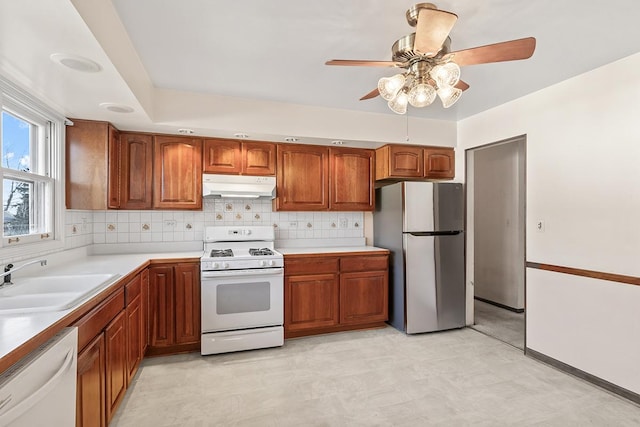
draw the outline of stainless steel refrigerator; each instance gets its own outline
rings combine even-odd
[[[376,190],[376,208],[374,214],[374,245],[391,250],[391,258],[389,302],[389,323],[396,328],[409,334],[465,327],[464,221],[463,186],[457,183],[401,182],[382,187]]]

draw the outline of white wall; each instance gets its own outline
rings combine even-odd
[[[464,149],[527,134],[527,214],[526,240],[527,261],[565,266],[640,277],[638,258],[640,251],[640,142],[639,101],[640,97],[640,53],[629,57],[464,120],[458,122],[457,176],[464,176]],[[570,279],[571,287],[567,288],[567,276],[557,273],[529,273],[527,283],[527,347],[537,351],[640,394],[640,379],[637,369],[640,352],[639,328],[640,322],[640,287],[607,283],[607,287],[594,286],[591,279],[576,277]],[[544,220],[544,232],[535,231],[535,222]],[[616,364],[616,373],[612,372],[611,364]],[[629,375],[623,382],[621,372]],[[612,358],[611,349],[616,350],[616,357]]]

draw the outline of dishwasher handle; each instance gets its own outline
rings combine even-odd
[[[69,370],[72,365],[76,351],[76,349],[72,347],[67,354],[61,366],[58,370],[48,381],[32,394],[21,402],[17,403],[14,407],[8,409],[4,414],[0,414],[0,425],[7,425],[22,415],[30,409],[37,403],[54,389],[57,384],[61,381],[65,373]],[[13,398],[10,395],[1,402],[6,405]]]

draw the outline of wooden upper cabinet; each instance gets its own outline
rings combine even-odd
[[[410,180],[429,179],[453,179],[455,174],[454,159],[454,149],[446,147],[429,147],[408,145],[390,144],[376,149],[376,180],[386,180],[390,182],[406,179]]]
[[[351,211],[374,211],[374,206],[374,150],[343,148],[330,148],[330,210]]]
[[[203,151],[203,173],[237,174],[265,176],[275,175],[276,171],[276,144],[272,143],[251,141],[243,141],[219,139],[205,139]]]
[[[249,175],[276,175],[276,144],[261,142],[248,142],[242,142],[242,174]]]
[[[120,133],[120,193],[119,191],[120,200],[119,209],[150,209],[152,205],[153,138],[153,136],[148,134],[128,133]]]
[[[455,157],[453,149],[449,148],[424,148],[424,166],[425,176],[430,178],[453,179],[455,175]]]
[[[156,136],[154,143],[153,207],[164,209],[202,209],[202,140],[171,136]]]
[[[297,211],[328,210],[329,206],[328,190],[329,180],[329,147],[319,146],[291,144],[279,144],[277,148],[277,185],[276,192],[277,196],[274,202],[276,210],[287,211]]]
[[[386,145],[376,150],[376,179],[380,179],[394,177],[402,178],[409,177],[419,178],[423,177],[424,173],[423,148],[414,146],[396,145]]]
[[[67,209],[103,210],[118,204],[119,178],[118,131],[107,122],[73,119],[74,125],[66,127],[66,148],[65,152],[66,168],[65,173],[66,205]]]
[[[203,151],[203,172],[208,173],[239,174],[242,170],[242,157],[241,142],[236,140],[212,139],[205,139]]]

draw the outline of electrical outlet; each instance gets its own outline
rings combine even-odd
[[[348,228],[348,219],[346,218],[340,218],[339,221],[339,228]]]
[[[167,227],[176,227],[177,223],[177,221],[175,220],[164,220],[164,226]]]
[[[294,229],[298,227],[298,222],[296,221],[290,221],[289,224],[289,228]]]

